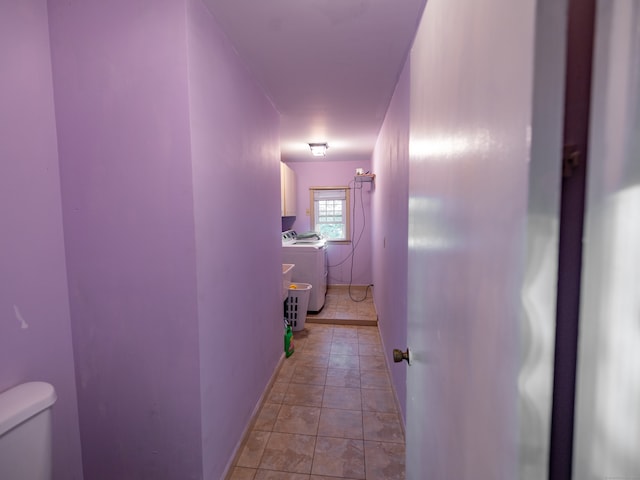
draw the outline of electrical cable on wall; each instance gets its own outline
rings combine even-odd
[[[363,191],[363,186],[361,182],[358,189],[360,192],[360,202],[363,218],[362,227],[356,243],[352,243],[350,274],[350,278],[349,282],[348,291],[350,299],[355,302],[362,302],[367,299],[370,286],[369,284],[365,290],[364,298],[358,299],[354,298],[351,290],[353,281],[353,272],[355,257],[355,251],[360,242],[366,226],[366,216],[364,206],[362,189]],[[352,233],[355,237],[355,209],[356,205],[355,198],[352,208],[352,216],[353,220]],[[356,186],[356,182],[354,180],[354,190]]]
[[[357,189],[355,180],[349,181],[349,189],[353,191],[360,190],[360,204],[362,212],[363,220],[362,226],[359,234],[357,240],[355,236],[355,228],[356,194],[353,195],[352,214],[352,232],[351,251],[345,258],[335,265],[328,265],[329,268],[340,266],[348,260],[351,259],[350,272],[350,277],[348,287],[349,298],[354,302],[362,302],[367,299],[369,290],[372,285],[367,285],[364,297],[360,299],[355,298],[352,293],[354,263],[355,259],[355,252],[362,238],[366,225],[366,214],[364,206],[362,190],[362,182]]]

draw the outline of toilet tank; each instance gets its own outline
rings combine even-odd
[[[53,386],[44,382],[28,382],[0,393],[0,480],[51,480],[51,407],[57,399]]]

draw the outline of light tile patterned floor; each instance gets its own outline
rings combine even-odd
[[[350,290],[347,286],[330,286],[328,288],[324,306],[320,312],[316,313],[309,313],[307,316],[307,322],[314,323],[365,325],[373,326],[377,325],[377,318],[371,290],[366,287],[358,286],[352,286]]]
[[[399,416],[397,412],[376,326],[343,326],[308,323],[304,331],[295,333],[295,354],[284,361],[246,443],[230,475],[230,480],[326,480],[338,478],[356,480],[404,480],[405,442]]]

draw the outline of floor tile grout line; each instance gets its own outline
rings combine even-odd
[[[380,371],[375,369],[362,369],[362,365],[360,355],[360,344],[358,344],[358,355],[352,355],[354,356],[358,356],[358,366],[341,369],[340,366],[336,367],[329,366],[329,360],[326,366],[322,367],[319,367],[315,365],[295,365],[297,366],[313,368],[321,368],[325,369],[322,397],[321,405],[314,408],[319,408],[320,416],[319,414],[318,423],[315,429],[315,435],[298,434],[307,436],[314,437],[313,444],[313,451],[310,475],[313,475],[313,467],[316,461],[316,451],[318,439],[319,437],[326,438],[333,438],[359,441],[363,447],[363,458],[365,470],[365,478],[366,476],[366,453],[365,446],[366,440],[364,437],[364,413],[371,410],[365,410],[363,391],[368,390],[373,390],[370,388],[364,389],[361,384],[357,387],[347,385],[337,388],[357,388],[360,394],[360,405],[361,409],[355,411],[359,411],[362,417],[361,431],[362,437],[361,439],[344,436],[337,437],[329,435],[319,435],[319,427],[323,409],[328,409],[349,410],[354,411],[353,409],[330,407],[323,407],[327,387],[335,387],[332,385],[327,385],[329,368],[337,370],[352,371],[357,371],[359,378],[365,371]],[[292,384],[294,384],[292,375],[286,382],[282,382],[286,384],[285,392],[281,403],[278,404],[278,413],[276,416],[276,422],[283,405],[287,404],[284,399]],[[306,345],[304,345],[300,350],[300,356],[304,357],[303,353]],[[327,343],[331,344],[332,340],[328,338],[323,340],[323,343]],[[259,469],[265,453],[263,450],[258,468]],[[355,327],[355,328],[359,335],[361,327]],[[377,388],[373,388],[377,390],[387,390],[389,389]],[[273,432],[268,432],[270,439]],[[382,413],[393,413],[391,412],[379,412]],[[302,386],[306,384],[298,384]],[[386,372],[387,376],[388,378],[388,372]],[[283,470],[276,470],[281,472]],[[335,334],[336,330],[333,331]]]
[[[270,439],[271,439],[271,434],[274,432],[268,432],[268,435],[266,443],[261,455],[260,454],[260,458],[257,463],[256,472],[257,472],[258,468],[259,470],[268,444]]]

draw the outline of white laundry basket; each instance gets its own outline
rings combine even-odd
[[[293,331],[299,331],[304,329],[312,284],[303,283],[291,283],[288,292],[288,296],[285,305],[285,317],[291,326]],[[291,288],[291,286],[295,286],[295,288]]]

